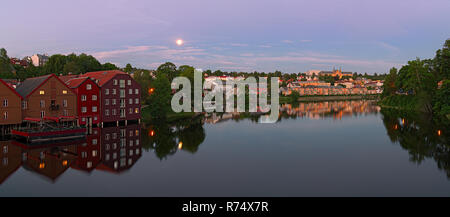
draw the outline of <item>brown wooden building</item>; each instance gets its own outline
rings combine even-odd
[[[16,88],[16,91],[23,97],[22,106],[22,118],[37,118],[52,117],[73,116],[77,116],[77,94],[54,74],[50,74],[48,75],[27,79]]]
[[[0,108],[0,123],[2,130],[3,135],[8,133],[9,127],[18,124],[22,122],[21,106],[22,96],[17,93],[13,88],[1,79],[0,80],[0,99],[1,103]]]

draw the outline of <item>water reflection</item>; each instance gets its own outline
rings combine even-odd
[[[196,153],[199,147],[203,142],[206,136],[205,131],[203,127],[204,121],[200,115],[192,120],[176,122],[178,123],[169,126],[167,123],[155,123],[147,127],[144,131],[147,136],[143,138],[143,147],[145,150],[154,152],[157,158],[161,159],[165,159],[169,156],[174,154],[178,151],[186,151],[190,153]]]
[[[2,183],[16,171],[21,167],[24,169],[54,182],[65,172],[70,168],[90,173],[94,170],[100,170],[115,173],[120,173],[129,169],[133,166],[142,155],[141,132],[141,125],[129,125],[127,126],[118,126],[99,128],[92,128],[91,134],[87,135],[85,139],[68,141],[41,145],[29,145],[13,140],[0,142],[2,164],[0,166],[0,184]]]
[[[116,174],[130,170],[142,156],[142,151],[147,151],[149,157],[161,160],[170,158],[177,153],[185,153],[194,154],[198,152],[205,140],[207,127],[227,121],[237,122],[244,121],[257,123],[263,114],[259,113],[213,113],[174,123],[155,123],[143,125],[114,126],[101,128],[94,128],[85,140],[67,142],[38,147],[30,147],[15,141],[0,141],[0,185],[21,167],[54,183],[59,177],[70,169],[82,171],[89,174],[99,170]],[[437,163],[437,167],[445,172],[450,179],[449,123],[432,119],[432,118],[415,114],[395,112],[379,108],[373,100],[358,100],[355,101],[317,102],[311,103],[285,104],[280,107],[280,115],[277,124],[282,125],[284,120],[300,119],[308,123],[315,119],[344,120],[337,121],[335,126],[340,127],[345,120],[371,114],[381,118],[390,140],[393,144],[398,144],[409,153],[411,162],[419,164],[428,159],[432,159]],[[290,133],[286,132],[280,141],[289,143]],[[380,118],[370,117],[375,126],[381,124]],[[301,126],[302,123],[297,123],[289,122],[290,126]],[[317,140],[304,138],[312,143]],[[270,149],[271,152],[277,153],[277,149]],[[233,142],[236,138],[230,138],[229,142]],[[376,137],[384,135],[370,135]],[[284,148],[293,148],[286,145]],[[344,146],[347,144],[338,144]]]
[[[393,143],[398,143],[403,149],[407,150],[410,156],[410,161],[415,163],[420,164],[426,159],[432,159],[436,162],[439,169],[444,171],[450,179],[450,159],[449,120],[438,120],[424,114],[418,114],[388,110],[381,110],[383,123],[387,131],[388,136]]]

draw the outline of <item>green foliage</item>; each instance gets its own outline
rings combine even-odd
[[[299,96],[300,98],[300,93],[297,91],[292,91],[290,95],[291,102],[298,102]]]
[[[149,97],[149,111],[151,116],[153,120],[158,121],[162,121],[166,120],[168,111],[170,111],[171,91],[170,83],[165,73],[159,73],[156,78],[152,84],[154,91]]]
[[[167,78],[169,81],[170,83],[178,74],[177,70],[176,65],[170,62],[167,62],[159,66],[157,70],[157,74],[165,74]]]
[[[433,110],[437,113],[442,116],[449,114],[450,114],[450,80],[445,80],[443,83],[441,88],[437,90],[435,96],[433,100]]]

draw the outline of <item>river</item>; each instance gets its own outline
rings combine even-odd
[[[0,196],[299,196],[450,196],[450,162],[449,125],[421,115],[403,113],[396,111],[381,110],[372,100],[321,102],[281,106],[279,121],[273,124],[259,124],[260,115],[232,113],[213,114],[171,124],[149,124],[95,128],[86,141],[69,143],[50,147],[28,148],[13,141],[0,141],[1,152],[0,173]]]

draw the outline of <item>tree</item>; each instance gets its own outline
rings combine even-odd
[[[157,68],[157,74],[164,74],[168,77],[167,78],[169,81],[170,82],[176,77],[178,73],[177,72],[176,65],[170,62],[167,62],[161,65]]]
[[[115,70],[119,69],[116,65],[108,62],[104,64],[102,64],[102,70]]]
[[[13,74],[14,68],[10,62],[10,58],[8,57],[6,49],[2,48],[0,50],[0,74],[1,78],[10,78],[15,75]]]
[[[171,91],[170,83],[165,73],[158,73],[157,76],[152,85],[154,89],[153,93],[150,96],[150,104],[149,109],[152,120],[158,121],[162,121],[166,120],[168,111],[170,111]]]
[[[129,62],[127,65],[126,63],[126,67],[124,69],[125,72],[130,73],[133,71],[133,68]]]
[[[383,84],[383,91],[382,95],[385,96],[387,96],[394,95],[397,90],[395,83],[396,83],[397,77],[397,69],[394,67],[390,69],[390,73],[389,74],[386,78]]]

